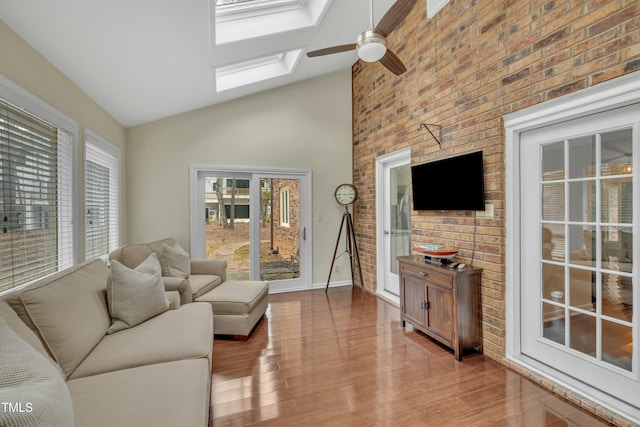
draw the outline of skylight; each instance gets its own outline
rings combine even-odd
[[[210,9],[212,14],[211,19],[214,31],[212,37],[217,45],[287,32],[315,26],[319,22],[333,0],[210,0],[212,6]]]
[[[233,4],[251,2],[256,2],[261,0],[216,0],[216,6],[219,6],[229,4]]]
[[[301,58],[304,49],[294,50],[275,54],[242,62],[228,66],[217,68],[215,72],[216,84],[216,90],[219,92],[286,75],[291,73]]]

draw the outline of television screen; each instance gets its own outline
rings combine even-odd
[[[484,187],[483,158],[482,151],[471,153],[417,165],[411,168],[412,179],[413,205],[413,210],[472,210],[481,211],[485,209],[484,202]]]

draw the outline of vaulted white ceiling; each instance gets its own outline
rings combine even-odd
[[[370,26],[370,0],[269,0],[281,9],[268,12],[227,10],[226,15],[215,15],[215,0],[0,0],[0,18],[124,126],[129,127],[342,69],[349,68],[358,59],[354,51],[307,59],[305,52],[337,45],[354,43],[358,35]],[[374,19],[376,23],[395,1],[391,0],[374,0]],[[382,67],[377,62],[367,66]]]

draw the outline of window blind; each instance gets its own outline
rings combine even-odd
[[[118,178],[119,174],[119,156],[114,146],[110,151],[106,142],[99,143],[95,137],[87,136],[86,141],[85,197],[86,217],[85,221],[86,235],[86,259],[106,258],[110,252],[118,247],[119,243],[119,190]]]
[[[7,102],[0,100],[0,223],[0,291],[12,288],[57,271],[73,263],[73,246],[66,239],[72,240],[72,232],[65,227],[72,222],[67,218],[68,224],[60,222],[63,216],[70,216],[71,208],[62,216],[61,207],[69,206],[60,191],[69,185],[68,195],[71,196],[70,184],[72,171],[72,160],[71,137],[59,134],[58,128]]]

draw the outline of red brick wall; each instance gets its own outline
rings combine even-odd
[[[272,219],[274,222],[273,246],[278,249],[279,253],[283,258],[288,260],[295,256],[299,248],[299,237],[300,233],[299,216],[299,206],[300,201],[299,180],[295,179],[290,180],[274,179],[272,181],[273,185],[272,189],[273,193]],[[280,196],[281,190],[285,188],[289,190],[289,225],[285,226],[281,225],[280,210]]]
[[[401,26],[389,36],[389,46],[403,61],[409,71],[398,78],[378,64],[356,63],[353,68],[353,174],[359,197],[354,210],[354,220],[366,288],[371,292],[376,289],[375,157],[411,146],[412,165],[482,149],[484,154],[486,200],[495,206],[495,218],[474,220],[473,212],[412,212],[412,242],[452,245],[459,247],[461,261],[483,268],[482,289],[482,310],[484,353],[501,360],[505,353],[505,226],[504,206],[505,172],[503,115],[640,69],[640,3],[636,0],[532,0],[453,0],[432,19],[427,19],[425,1],[420,0]],[[443,125],[442,149],[425,130],[417,131],[420,122]],[[443,176],[442,190],[455,190],[448,187]]]

